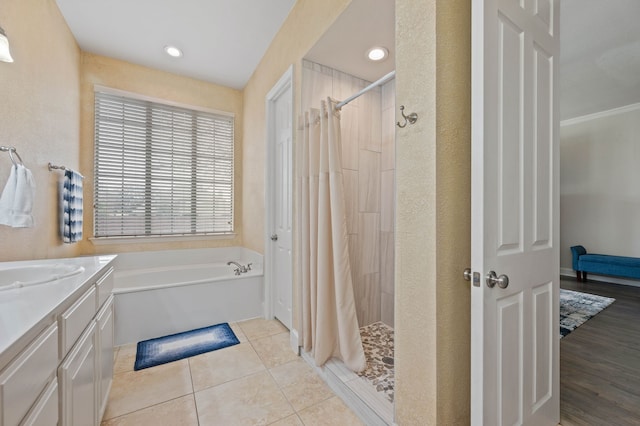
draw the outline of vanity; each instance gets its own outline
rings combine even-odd
[[[104,413],[113,376],[114,330],[113,295],[113,262],[115,255],[0,263],[0,426],[35,425],[98,425]]]

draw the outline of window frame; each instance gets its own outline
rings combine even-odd
[[[88,239],[93,243],[98,245],[105,244],[132,243],[139,242],[143,240],[168,242],[175,241],[188,241],[214,239],[231,239],[235,237],[236,221],[235,195],[236,127],[235,112],[223,111],[194,105],[181,103],[99,85],[94,85],[93,120],[94,127],[93,136],[94,145],[93,150],[93,181],[94,185],[92,193],[93,201],[93,223],[92,236]],[[187,233],[149,234],[127,235],[96,235],[96,211],[95,207],[97,190],[95,183],[97,179],[97,160],[96,155],[97,145],[96,122],[95,112],[98,92],[114,96],[125,97],[136,101],[147,102],[199,112],[230,118],[232,122],[231,159],[231,186],[230,190],[231,200],[231,229],[227,231]]]

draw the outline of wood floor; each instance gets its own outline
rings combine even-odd
[[[560,283],[562,288],[616,298],[614,303],[561,340],[560,349],[560,359],[561,389],[560,398],[561,422],[562,426],[577,425],[640,425],[640,287],[635,287],[603,283],[594,281],[583,283],[563,278]]]

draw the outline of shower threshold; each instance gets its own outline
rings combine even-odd
[[[375,426],[393,425],[393,387],[394,383],[393,358],[393,329],[380,321],[360,328],[360,332],[367,361],[367,367],[362,373],[355,373],[346,367],[342,361],[333,358],[326,363],[324,367],[316,367],[312,356],[302,351],[302,356],[328,384],[332,389],[367,425]]]

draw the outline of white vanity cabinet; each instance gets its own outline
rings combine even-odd
[[[79,263],[85,272],[59,284],[51,284],[46,288],[0,294],[0,330],[7,330],[6,335],[0,334],[0,426],[84,426],[99,425],[105,409],[113,376],[114,322],[113,297],[111,293],[113,285],[113,269],[110,265],[115,256],[69,259],[69,263]],[[19,334],[11,329],[12,325],[21,326]],[[32,325],[20,325],[30,319]],[[6,338],[12,331],[13,341]]]
[[[113,307],[113,298],[109,284],[113,279],[113,268],[110,268],[60,317],[61,328],[66,331],[60,334],[66,338],[65,344],[80,330],[81,336],[75,341],[58,369],[58,378],[60,385],[61,426],[79,426],[98,425],[104,412],[113,375],[114,326]],[[99,295],[105,288],[109,288],[107,297],[101,305]],[[80,323],[85,326],[80,328]]]

